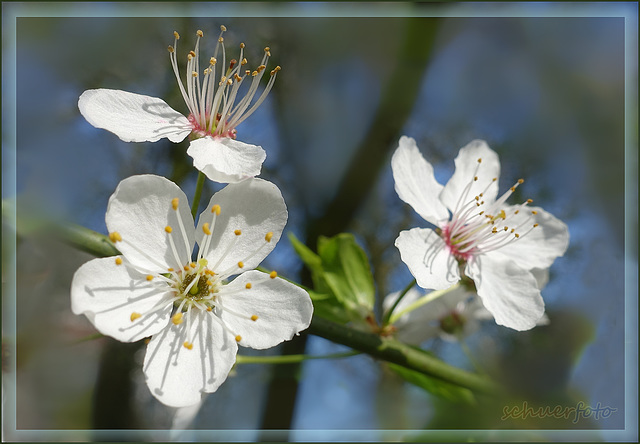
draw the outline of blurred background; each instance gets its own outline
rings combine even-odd
[[[204,430],[231,430],[235,435],[184,431],[174,436],[186,439],[309,439],[311,429],[325,440],[340,439],[347,430],[359,430],[359,439],[436,439],[419,430],[529,430],[523,439],[540,439],[539,429],[621,429],[625,427],[625,184],[636,193],[637,140],[628,141],[634,165],[625,173],[625,30],[623,18],[519,18],[233,17],[171,18],[22,17],[17,19],[17,160],[17,244],[16,249],[17,337],[3,333],[3,369],[16,367],[16,428],[34,430],[78,429],[78,439],[96,439],[91,429],[168,430],[174,420],[174,410],[161,405],[147,390],[141,368],[145,347],[104,338],[74,343],[97,332],[86,318],[70,313],[69,286],[75,269],[92,257],[59,242],[47,231],[48,218],[79,224],[105,234],[106,203],[120,180],[131,175],[153,173],[175,180],[191,198],[197,175],[186,152],[187,142],[126,143],[86,122],[77,109],[77,99],[86,88],[113,88],[159,97],[181,112],[186,112],[166,53],[175,29],[180,33],[178,60],[194,47],[196,30],[203,29],[202,56],[208,58],[213,52],[220,25],[226,25],[227,58],[237,56],[238,44],[245,42],[249,66],[258,65],[264,46],[270,46],[273,64],[283,68],[265,104],[238,128],[238,140],[263,146],[268,155],[261,176],[279,185],[289,209],[288,231],[263,265],[297,280],[308,279],[286,236],[289,231],[315,249],[318,236],[350,231],[366,251],[374,271],[378,299],[403,288],[412,278],[393,244],[400,230],[428,225],[395,195],[389,159],[401,134],[415,138],[425,158],[434,165],[437,179],[446,184],[459,148],[473,139],[485,139],[502,161],[501,192],[522,176],[526,180],[514,202],[530,198],[568,224],[571,237],[569,251],[552,265],[550,280],[543,293],[551,324],[520,334],[489,322],[465,341],[473,362],[509,388],[509,399],[479,399],[477,405],[454,405],[402,380],[382,363],[364,355],[337,360],[311,360],[300,366],[239,365],[219,391],[207,397],[199,411],[174,425]],[[501,420],[503,407],[523,403],[574,407],[578,401],[617,409],[609,418],[572,420],[545,418]],[[349,350],[321,338],[307,335],[265,353],[324,354]],[[472,362],[459,344],[434,339],[423,345],[448,363],[473,371]],[[630,269],[637,269],[637,212],[631,211],[627,255]],[[222,186],[207,182],[202,201]],[[416,16],[444,6],[415,6]],[[3,235],[12,236],[14,228],[3,222]],[[146,432],[137,439],[155,439],[155,432]],[[637,61],[630,61],[635,84]],[[635,205],[638,194],[626,198]],[[240,354],[259,354],[243,348]]]

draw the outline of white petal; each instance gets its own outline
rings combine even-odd
[[[122,140],[126,142],[154,142],[165,137],[176,143],[181,141],[191,132],[192,128],[187,118],[173,109],[161,99],[119,90],[102,89],[86,90],[79,98],[78,106],[81,113],[90,124],[97,128],[105,129],[115,134]]]
[[[171,321],[168,327],[154,336],[149,343],[145,354],[143,370],[147,379],[147,384],[153,395],[164,404],[174,407],[183,407],[199,403],[203,393],[213,393],[226,379],[229,372],[234,364],[237,351],[237,344],[233,336],[224,329],[213,313],[195,309],[190,312],[191,320],[191,329],[187,331],[188,324],[186,312],[180,325],[175,326]],[[184,348],[184,341],[192,342],[192,349]]]
[[[432,224],[437,225],[439,221],[449,219],[449,213],[438,197],[443,188],[436,180],[431,164],[425,160],[418,148],[414,139],[404,136],[399,140],[399,145],[392,157],[391,163],[395,185],[395,189],[399,197],[414,208],[419,215]]]
[[[212,197],[207,207],[200,216],[196,233],[198,244],[203,247],[204,238],[203,225],[209,222],[212,233],[208,249],[205,253],[209,268],[220,275],[231,268],[237,268],[233,272],[225,273],[230,275],[254,268],[272,251],[279,239],[286,223],[288,215],[285,203],[279,189],[273,183],[257,178],[252,178],[242,182],[228,185]],[[211,210],[214,205],[220,205],[220,215],[214,217]],[[265,237],[269,232],[273,233],[270,242],[265,241]],[[239,261],[243,261],[244,269],[237,267]],[[240,235],[234,233],[239,229]]]
[[[425,341],[441,334],[440,323],[441,318],[451,313],[456,307],[459,302],[468,298],[469,294],[462,288],[457,288],[428,303],[421,306],[400,317],[394,324],[398,329],[396,336],[399,340],[412,344],[419,345]],[[412,303],[428,294],[413,287],[403,298],[394,311],[399,312],[406,308]],[[385,300],[384,305],[388,305],[396,300],[399,293],[391,293]]]
[[[401,232],[396,240],[395,245],[400,252],[402,261],[407,265],[420,287],[437,290],[445,289],[456,283],[459,279],[458,264],[450,253],[447,246],[437,233],[431,229],[413,228],[413,229]]]
[[[488,204],[496,199],[498,188],[498,180],[493,181],[494,178],[499,178],[500,172],[500,162],[497,154],[482,140],[474,140],[460,150],[458,155],[455,159],[455,170],[453,175],[445,186],[440,195],[440,199],[453,213],[458,205],[462,205],[474,199],[476,195],[483,193],[483,198]],[[481,164],[478,163],[478,159],[482,159]],[[474,181],[474,177],[478,177],[478,181]]]
[[[228,138],[213,138],[209,136],[193,140],[187,150],[187,154],[193,158],[194,167],[203,172],[210,180],[223,183],[234,183],[260,174],[262,164],[266,157],[265,151],[259,146],[248,144]]]
[[[562,256],[568,247],[569,241],[569,232],[566,224],[541,208],[535,207],[527,207],[512,220],[510,218],[510,224],[517,225],[519,221],[523,221],[531,215],[531,210],[538,213],[524,227],[520,228],[521,238],[495,251],[495,253],[515,261],[518,265],[526,269],[539,268],[543,269],[551,266],[556,258]],[[527,232],[536,223],[540,224],[523,236],[522,232]]]
[[[239,334],[242,338],[239,345],[259,349],[264,349],[272,347],[292,337],[309,326],[313,312],[313,306],[307,292],[293,284],[277,277],[273,279],[267,274],[257,271],[249,271],[239,276],[220,292],[220,301],[223,307],[221,317],[232,332]],[[258,316],[256,321],[251,320],[252,315]],[[251,289],[246,288],[247,283],[251,283]],[[233,293],[228,295],[224,293]]]
[[[494,317],[497,324],[521,331],[533,328],[544,313],[544,302],[537,287],[537,283],[532,273],[520,267],[513,261],[488,253],[477,257],[467,265],[466,272],[474,281],[479,295],[485,307]]]
[[[82,265],[74,275],[71,286],[71,309],[76,314],[85,314],[96,328],[102,333],[123,342],[132,342],[155,334],[168,324],[172,305],[169,298],[165,304],[160,304],[162,300],[169,297],[170,293],[153,282],[146,281],[146,276],[115,262],[115,257],[94,259]],[[131,321],[132,313],[142,314],[140,318]],[[150,311],[157,306],[158,310]]]
[[[106,223],[110,233],[117,232],[123,237],[123,242],[117,242],[116,246],[130,262],[140,268],[159,272],[171,268],[178,269],[190,261],[194,243],[194,228],[187,197],[177,185],[163,177],[152,175],[138,175],[122,180],[109,200],[106,216]],[[173,210],[171,201],[175,198],[179,199],[178,210]],[[170,244],[170,236],[173,240],[178,257],[174,254]],[[170,234],[164,230],[168,225],[173,229]],[[178,217],[180,217],[184,231],[180,227]]]

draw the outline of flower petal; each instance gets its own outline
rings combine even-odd
[[[152,175],[138,175],[122,180],[109,200],[106,216],[106,223],[110,233],[118,232],[123,240],[115,245],[128,260],[138,268],[159,272],[171,268],[177,269],[190,261],[194,243],[194,234],[193,221],[186,196],[176,184],[163,177]],[[178,211],[172,209],[172,200],[178,197]],[[174,244],[178,257],[173,252],[170,237]],[[164,230],[167,226],[171,227],[171,234]]]
[[[122,140],[126,142],[154,142],[165,137],[176,143],[182,141],[192,130],[191,125],[186,117],[174,110],[161,99],[119,90],[103,89],[86,90],[79,98],[78,106],[81,113],[90,124],[97,128],[105,129],[115,134]]]
[[[211,234],[210,242],[204,252],[204,256],[209,262],[209,266],[214,272],[224,275],[233,275],[254,268],[272,251],[279,239],[286,223],[288,215],[284,200],[277,186],[270,182],[261,179],[253,178],[242,182],[228,185],[212,197],[207,207],[200,216],[196,231],[197,241],[201,248],[205,248],[204,241],[206,236],[203,229],[204,223],[209,223]],[[220,214],[212,213],[213,205],[220,206]],[[243,261],[243,269],[238,266],[239,261]],[[267,242],[266,238],[267,233],[271,233]]]
[[[538,289],[536,280],[531,272],[520,267],[515,262],[496,255],[489,253],[477,257],[466,265],[466,273],[474,280],[478,294],[482,299],[483,305],[494,317],[497,324],[520,331],[532,329],[544,313],[544,302]]]
[[[400,232],[399,236],[394,243],[400,252],[402,261],[407,265],[420,287],[437,290],[445,289],[456,283],[460,279],[457,262],[449,252],[448,247],[436,232],[430,229],[415,228]]]
[[[160,401],[166,405],[174,407],[183,407],[200,402],[203,393],[212,393],[223,383],[234,364],[237,351],[237,344],[234,337],[224,329],[213,313],[195,309],[184,315],[182,324],[176,325],[170,323],[168,327],[152,337],[145,354],[143,370],[147,379],[147,384],[152,394]],[[188,341],[193,348],[189,349],[183,345]],[[190,326],[187,317],[191,318]]]
[[[193,140],[187,150],[187,154],[193,158],[194,167],[204,173],[210,180],[223,183],[235,183],[260,174],[262,164],[266,158],[266,152],[259,146],[248,144],[228,138],[213,138],[209,136]]]
[[[309,326],[313,312],[313,306],[308,293],[299,287],[280,278],[271,279],[269,274],[256,271],[249,271],[239,276],[220,292],[219,300],[222,306],[221,317],[232,332],[239,334],[242,338],[239,345],[259,349],[264,349],[272,347],[286,340],[290,340],[295,335]],[[256,320],[252,321],[252,316],[257,316]],[[226,292],[233,293],[225,296]]]
[[[419,215],[432,224],[437,225],[439,221],[449,219],[449,213],[438,197],[443,188],[435,179],[432,165],[424,159],[418,148],[414,139],[404,136],[399,140],[399,145],[392,157],[391,163],[395,185],[395,189],[399,197],[405,202],[412,206]]]
[[[169,292],[147,281],[145,276],[122,264],[117,266],[115,257],[94,259],[82,265],[73,276],[71,287],[71,307],[74,314],[85,314],[98,331],[123,342],[133,342],[156,333],[168,324],[172,306]],[[132,313],[141,314],[139,318],[132,320]],[[162,304],[163,297],[167,302]],[[157,306],[157,310],[151,311]]]
[[[427,340],[438,336],[440,332],[440,328],[438,319],[446,313],[445,305],[433,304],[439,300],[436,300],[419,307],[403,315],[393,323],[397,329],[396,338],[404,342],[415,345],[419,345]],[[400,312],[419,299],[425,296],[425,292],[413,286],[406,294],[395,309],[394,312]],[[390,294],[384,299],[383,304],[385,311],[388,311],[398,298],[400,292],[395,292]]]
[[[487,203],[494,202],[498,192],[498,180],[492,181],[500,176],[500,162],[497,154],[482,140],[474,140],[461,149],[455,160],[455,172],[445,186],[440,195],[440,200],[453,212],[460,206],[470,201],[477,195],[483,192],[483,198]],[[480,158],[482,163],[477,163]],[[478,180],[473,181],[476,176]]]
[[[539,268],[544,269],[550,267],[556,258],[562,256],[568,248],[569,240],[569,232],[566,224],[541,208],[535,207],[525,207],[530,211],[522,211],[511,220],[510,224],[516,226],[525,223],[529,216],[533,216],[521,230],[521,238],[495,251],[495,253],[514,261],[521,267],[526,269]],[[529,230],[535,223],[540,224],[530,231]],[[530,212],[534,211],[538,214],[532,215]],[[529,231],[526,235],[522,233]]]

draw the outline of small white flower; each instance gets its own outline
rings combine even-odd
[[[291,338],[309,325],[314,307],[306,291],[278,277],[276,272],[268,274],[253,270],[268,254],[279,240],[287,219],[287,210],[280,192],[274,184],[255,178],[227,186],[212,197],[207,208],[201,215],[196,229],[184,194],[176,184],[160,176],[144,175],[123,179],[110,199],[106,215],[107,228],[123,256],[94,259],[81,266],[74,276],[71,289],[72,311],[77,314],[85,314],[100,332],[124,342],[132,342],[151,336],[145,356],[143,369],[150,389],[155,397],[168,406],[180,407],[199,403],[202,393],[214,392],[226,378],[234,363],[238,345],[259,349],[269,348]],[[194,262],[191,255],[196,241],[199,249]]]
[[[393,324],[396,329],[395,336],[401,341],[418,346],[429,339],[439,337],[447,341],[456,341],[464,338],[479,330],[481,322],[494,320],[493,315],[485,308],[477,294],[464,286],[460,286],[443,295],[400,316]],[[428,294],[413,286],[395,307],[394,312],[400,313]],[[542,289],[548,281],[548,270],[531,269],[536,280],[537,288]],[[395,292],[388,295],[383,302],[383,309],[388,310],[392,307],[401,292]],[[549,318],[544,314],[537,322],[537,326],[549,324]]]
[[[396,190],[400,198],[412,206],[416,212],[438,229],[415,228],[401,232],[395,243],[404,261],[422,288],[438,290],[446,289],[466,276],[473,280],[484,305],[493,316],[498,324],[518,330],[532,329],[544,314],[544,304],[531,269],[547,269],[557,257],[562,256],[568,247],[569,237],[567,226],[548,212],[530,205],[531,200],[515,205],[507,205],[505,201],[523,180],[519,181],[498,198],[498,181],[500,166],[497,154],[483,141],[476,140],[461,149],[455,160],[456,169],[452,177],[444,187],[435,180],[432,166],[422,156],[414,140],[403,136],[391,160]]]
[[[199,63],[199,47],[203,32],[199,30],[194,50],[187,53],[186,74],[186,86],[180,78],[177,56],[177,43],[180,37],[178,33],[174,31],[174,45],[169,47],[171,64],[189,113],[187,117],[176,111],[161,99],[119,90],[103,89],[86,90],[79,98],[78,106],[81,113],[92,126],[112,132],[125,142],[154,142],[165,137],[176,144],[191,135],[191,142],[187,152],[194,159],[194,166],[215,182],[232,183],[259,175],[266,155],[261,147],[236,141],[236,127],[254,112],[264,100],[273,86],[279,66],[270,71],[271,76],[267,85],[256,101],[253,101],[270,56],[270,48],[265,48],[261,63],[253,70],[246,69],[247,61],[244,57],[244,43],[240,44],[239,60],[232,59],[227,66],[223,35],[226,28],[222,26],[214,54],[207,62],[207,66],[201,73]],[[251,78],[251,83],[243,97],[238,91],[247,77]],[[220,48],[222,61],[217,59]]]

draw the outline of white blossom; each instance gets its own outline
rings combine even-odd
[[[465,276],[472,279],[484,306],[493,316],[498,324],[518,330],[532,329],[544,314],[544,303],[531,269],[549,269],[556,257],[562,256],[568,247],[569,235],[567,227],[564,223],[540,208],[531,206],[531,199],[516,205],[505,204],[507,199],[524,180],[519,180],[498,198],[498,181],[500,166],[497,154],[483,141],[476,140],[461,149],[455,160],[455,172],[445,186],[439,185],[434,176],[433,167],[423,158],[413,138],[402,137],[392,159],[392,167],[396,190],[400,198],[412,206],[417,213],[437,228],[415,228],[401,232],[395,243],[403,260],[422,288],[440,290],[448,288]]]
[[[232,183],[259,175],[266,155],[262,147],[236,141],[236,127],[252,114],[266,98],[275,81],[279,66],[270,71],[270,78],[265,88],[254,102],[261,78],[267,70],[266,66],[270,57],[270,49],[266,47],[260,64],[252,70],[247,69],[248,63],[244,55],[244,43],[240,44],[239,58],[230,60],[227,65],[223,34],[226,28],[222,26],[213,56],[208,59],[204,69],[200,71],[200,41],[204,35],[202,31],[197,31],[195,48],[186,55],[186,80],[184,84],[180,76],[177,55],[178,32],[174,32],[174,45],[168,47],[171,65],[188,110],[187,116],[173,109],[162,99],[119,90],[105,89],[86,90],[79,98],[78,106],[81,113],[92,126],[110,131],[126,142],[155,142],[164,137],[177,144],[190,135],[191,140],[187,153],[193,158],[194,166],[215,182]],[[240,92],[241,85],[248,82],[248,78],[252,79],[246,91]]]
[[[106,216],[110,237],[122,254],[120,256],[94,259],[81,266],[74,276],[71,289],[72,311],[77,314],[85,314],[100,332],[123,342],[131,342],[150,337],[143,368],[148,386],[155,397],[168,406],[181,407],[198,403],[203,393],[214,392],[226,378],[234,363],[238,345],[259,349],[269,348],[291,338],[309,325],[313,309],[309,296],[304,290],[278,277],[275,271],[269,274],[253,270],[274,248],[286,224],[287,210],[280,192],[273,183],[254,178],[229,185],[214,195],[201,215],[196,229],[184,194],[176,184],[162,177],[151,175],[141,175],[124,179],[110,198]],[[196,241],[199,246],[197,255],[191,256]]]

